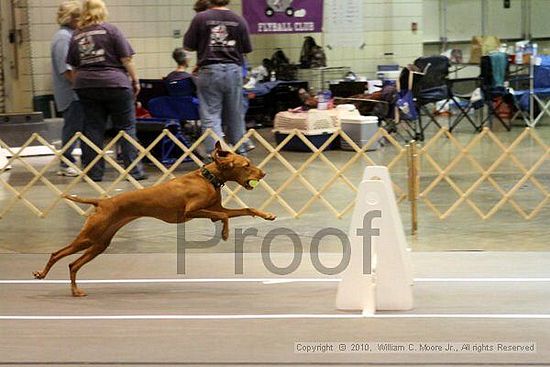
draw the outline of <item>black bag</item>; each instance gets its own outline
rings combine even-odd
[[[272,71],[274,71],[278,80],[288,81],[297,80],[297,72],[298,66],[291,64],[288,58],[281,49],[277,49],[272,56],[268,63],[269,67],[267,67],[269,74]],[[264,66],[266,64],[264,61]]]
[[[322,47],[318,46],[312,36],[309,36],[305,38],[302,48],[300,59],[300,68],[312,68],[325,67],[327,66],[326,55]]]
[[[277,49],[272,56],[271,59],[272,66],[276,69],[282,65],[285,65],[290,64],[290,61],[283,51],[281,49]]]

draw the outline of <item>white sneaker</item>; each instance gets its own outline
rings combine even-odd
[[[59,172],[58,170],[57,175],[62,176],[71,177],[75,177],[79,174],[77,170],[71,167],[60,167]]]

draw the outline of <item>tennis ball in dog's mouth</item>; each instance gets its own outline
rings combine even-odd
[[[259,181],[257,180],[251,180],[247,183],[253,188],[255,188],[259,183]]]

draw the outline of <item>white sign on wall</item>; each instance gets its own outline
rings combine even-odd
[[[324,23],[325,41],[326,45],[333,46],[338,45],[338,47],[351,47],[358,48],[364,43],[364,9],[363,0],[325,0],[324,5],[324,9],[325,19]]]

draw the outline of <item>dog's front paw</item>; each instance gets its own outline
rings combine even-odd
[[[224,226],[222,232],[222,239],[225,241],[227,241],[229,237],[229,230],[227,226]]]
[[[263,213],[262,218],[266,220],[272,221],[276,219],[277,218],[275,214],[271,213]]]
[[[33,274],[34,278],[39,279],[44,279],[45,277],[45,276],[42,272],[38,271],[37,271],[33,272]]]

